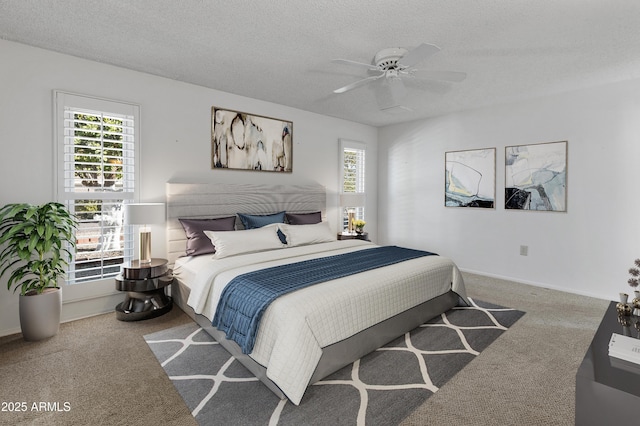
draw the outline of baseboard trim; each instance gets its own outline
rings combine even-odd
[[[68,300],[63,300],[63,306],[75,303],[80,303],[94,300],[99,299],[111,297],[120,295],[121,296],[124,294],[121,292],[109,292],[105,293],[76,298]]]
[[[17,334],[21,333],[21,330],[19,326],[18,328],[14,328],[2,330],[0,330],[0,337],[8,336],[10,335]]]
[[[573,294],[604,300],[610,300],[609,298],[599,294],[595,294],[590,292],[578,291],[574,289],[568,289],[545,283],[541,283],[507,276],[469,269],[464,268],[460,268],[460,271],[473,274],[519,283],[536,287],[548,289]]]
[[[61,316],[61,323],[65,323],[73,321],[114,312],[116,305],[123,300],[124,296],[120,291],[115,293],[105,294],[64,301]],[[19,325],[19,320],[18,314],[16,311],[16,322],[18,326],[11,327],[4,329],[0,329],[0,337],[21,333]]]

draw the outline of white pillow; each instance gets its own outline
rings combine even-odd
[[[292,247],[303,245],[313,244],[336,241],[337,237],[330,229],[328,222],[321,222],[316,224],[297,225],[283,224],[277,224],[281,231],[285,234],[287,242],[287,246]]]
[[[204,231],[205,235],[212,241],[216,251],[212,257],[217,259],[240,254],[269,250],[281,248],[286,246],[280,240],[277,234],[278,229],[276,225],[247,230],[227,231]]]

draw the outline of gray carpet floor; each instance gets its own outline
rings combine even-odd
[[[526,315],[484,351],[424,404],[405,420],[404,425],[442,425],[446,424],[467,425],[575,425],[575,375],[608,305],[607,301],[470,274],[464,274],[469,296],[525,311]]]
[[[249,425],[331,426],[344,425],[397,425],[475,358],[519,319],[524,312],[469,298],[473,306],[454,308],[334,373],[309,387],[298,406],[278,398],[195,323],[183,325],[147,335],[145,339],[200,424]]]
[[[63,324],[57,336],[41,342],[24,342],[20,335],[0,337],[0,403],[26,403],[26,411],[0,411],[0,425],[158,425],[196,425],[187,407],[144,340],[144,335],[190,322],[187,315],[175,308],[168,314],[152,320],[130,323],[117,321],[112,313]],[[606,301],[464,273],[469,296],[527,312],[520,320],[406,419],[406,425],[439,425],[446,424],[469,425],[574,425],[574,396],[575,374],[607,306]],[[41,402],[50,403],[44,411],[33,410]]]

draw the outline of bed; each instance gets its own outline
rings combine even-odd
[[[365,269],[353,275],[341,276],[281,296],[270,303],[262,315],[253,345],[249,350],[212,325],[224,289],[242,277],[305,263],[329,262],[351,256],[364,256],[390,249],[362,240],[338,240],[325,221],[326,190],[317,184],[289,186],[229,184],[187,184],[167,183],[168,239],[168,257],[173,266],[176,279],[171,291],[174,302],[199,324],[278,396],[299,405],[308,386],[456,305],[467,303],[463,280],[457,267],[451,260],[442,256],[421,254],[377,268]],[[239,231],[223,230],[207,232],[217,252],[185,256],[188,239],[182,221],[229,218],[242,213],[242,219],[234,222]],[[290,212],[293,219],[312,217],[317,220],[302,224],[271,224],[258,228],[241,230],[247,225],[244,219],[277,213]]]

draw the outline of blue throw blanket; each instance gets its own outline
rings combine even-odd
[[[359,251],[262,269],[240,275],[231,280],[223,291],[211,324],[226,334],[227,338],[236,341],[246,355],[252,351],[261,317],[271,302],[281,295],[319,283],[424,256],[436,255],[433,253],[394,246],[383,246]]]

